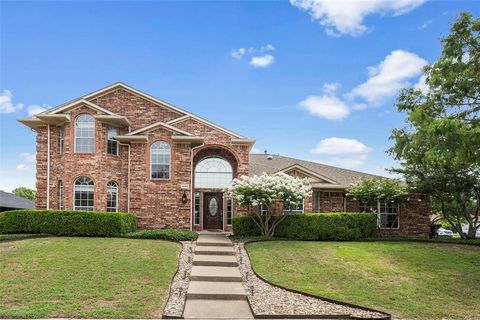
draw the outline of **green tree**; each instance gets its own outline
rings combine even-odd
[[[398,202],[408,195],[408,191],[406,185],[397,180],[378,177],[379,178],[364,179],[352,185],[347,188],[347,195],[352,197],[355,199],[365,203],[369,203],[373,201],[388,202]]]
[[[443,49],[439,59],[425,69],[427,90],[422,91],[414,88],[404,89],[397,100],[396,106],[399,111],[406,113],[406,127],[393,130],[391,138],[395,141],[395,145],[388,151],[401,163],[401,167],[391,171],[403,174],[407,182],[421,191],[430,193],[438,206],[441,216],[450,223],[462,237],[473,238],[480,225],[479,217],[480,211],[480,19],[473,19],[470,13],[462,13],[452,25],[450,35],[442,39]],[[462,222],[468,224],[468,235],[463,235],[461,226]]]
[[[25,187],[18,187],[13,190],[13,193],[17,195],[18,196],[34,201],[35,201],[36,197],[36,191],[32,189]]]

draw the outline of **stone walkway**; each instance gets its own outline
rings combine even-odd
[[[239,269],[232,242],[223,234],[201,234],[198,238],[194,253],[193,264],[190,276],[190,282],[188,290],[184,312],[184,318],[211,319],[254,319],[247,300],[247,293],[244,289],[242,283],[242,277]]]

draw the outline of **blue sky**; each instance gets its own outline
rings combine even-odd
[[[257,141],[254,150],[301,158],[383,175],[395,162],[384,152],[393,144],[388,138],[392,129],[403,125],[404,117],[395,110],[393,105],[399,88],[410,85],[421,86],[422,65],[435,61],[441,50],[439,38],[449,33],[449,24],[460,11],[471,11],[477,18],[480,13],[480,3],[475,1],[374,0],[351,3],[332,1],[295,0],[291,1],[207,2],[108,1],[100,2],[41,2],[1,1],[0,20],[0,153],[0,189],[8,191],[17,186],[34,186],[35,134],[15,119],[57,105],[118,81],[122,82],[188,110]]]

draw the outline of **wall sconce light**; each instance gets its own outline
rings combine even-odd
[[[187,202],[187,198],[186,191],[183,191],[182,199],[182,203],[185,204]]]

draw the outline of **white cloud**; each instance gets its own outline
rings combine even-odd
[[[370,79],[354,88],[348,96],[350,98],[361,97],[371,104],[377,105],[381,103],[386,99],[396,95],[400,89],[410,85],[408,80],[421,74],[424,67],[428,62],[417,55],[403,50],[397,50],[390,52],[379,65],[368,68]]]
[[[429,20],[427,21],[426,21],[422,24],[419,26],[418,27],[419,30],[426,29],[432,22],[433,21]]]
[[[337,82],[333,82],[329,83],[325,83],[323,86],[323,91],[328,94],[334,94],[341,85]]]
[[[235,49],[231,52],[231,56],[236,59],[241,59],[244,55],[246,53],[246,49],[244,48],[238,48],[240,49]]]
[[[274,61],[274,56],[270,55],[271,54],[267,54],[263,56],[255,56],[251,58],[250,65],[251,65],[256,68],[264,68],[270,66]]]
[[[30,170],[30,167],[28,165],[24,164],[18,164],[16,167],[16,171],[23,172],[21,171],[26,171]]]
[[[30,105],[27,107],[28,111],[28,115],[31,116],[35,115],[44,111],[48,109],[49,107],[50,106],[43,104],[45,105],[39,106],[41,105]]]
[[[332,137],[321,140],[311,152],[313,154],[325,155],[326,156],[330,156],[322,161],[322,162],[342,167],[353,168],[358,168],[365,164],[368,158],[368,154],[373,150],[361,142],[354,139]]]
[[[35,162],[36,162],[36,154],[32,154],[28,152],[23,152],[19,154],[20,157],[23,161],[32,163]]]
[[[23,104],[13,104],[13,96],[10,90],[3,90],[0,96],[0,113],[12,113],[22,109],[23,108]]]
[[[396,16],[405,14],[423,4],[427,0],[289,0],[293,6],[306,11],[311,15],[312,19],[318,21],[322,26],[326,27],[326,33],[330,36],[339,36],[347,34],[349,35],[358,36],[366,32],[369,28],[363,24],[364,17],[374,14],[378,14],[382,15],[389,14]]]
[[[275,47],[273,45],[269,44],[266,45],[261,47],[260,50],[261,52],[270,51],[274,51],[275,49]]]
[[[348,116],[350,112],[348,108],[343,101],[332,95],[326,94],[320,96],[309,96],[304,100],[299,103],[299,106],[307,110],[311,114],[329,120],[340,120]]]

